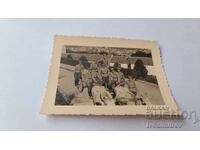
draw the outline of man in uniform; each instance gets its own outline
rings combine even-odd
[[[120,79],[119,74],[115,71],[113,67],[110,67],[109,80],[109,82],[108,87],[110,92],[111,92],[114,98],[116,95],[115,90],[114,90],[117,85],[119,85],[120,81]]]
[[[107,89],[108,89],[109,77],[109,69],[105,62],[102,61],[101,63],[101,67],[99,69],[99,74],[102,80],[103,84],[103,86]]]
[[[119,65],[116,69],[119,76],[119,84],[120,86],[124,86],[125,82],[125,77],[123,73],[122,71],[121,73],[121,65]]]
[[[137,92],[136,84],[135,83],[135,79],[131,76],[129,74],[128,79],[126,82],[127,87],[128,86],[129,91],[135,95],[134,97],[135,105],[141,105],[139,104],[143,105],[147,105],[146,104],[143,100],[143,98],[136,98]]]
[[[101,56],[100,54],[100,58],[96,61],[99,62],[103,62],[108,68],[110,65],[110,63],[113,57],[113,56],[112,54],[110,58],[108,58],[108,53],[104,52],[103,51]]]
[[[84,68],[83,64],[82,66],[82,62],[80,59],[79,62],[75,67],[74,74],[74,82],[76,87],[78,87],[80,83],[79,83],[82,77],[82,71]]]
[[[95,62],[92,62],[90,66],[89,70],[85,77],[86,86],[87,86],[88,90],[88,94],[91,98],[92,96],[92,89],[94,85],[101,85],[101,82],[98,74],[97,65]]]
[[[128,80],[126,82],[127,88],[128,86],[129,91],[135,95],[137,94],[137,91],[135,82],[131,75],[128,75]]]
[[[82,79],[83,87],[87,87],[88,91],[89,98],[90,97],[92,97],[92,92],[91,94],[92,86],[92,82],[93,84],[92,77],[92,69],[91,71],[92,66],[87,70],[86,68],[84,73],[84,70],[82,74]]]
[[[100,99],[100,94],[102,90],[102,83],[103,85],[101,77],[99,75],[99,71],[98,73],[97,66],[95,65],[91,65],[91,72],[92,82],[91,93],[93,98],[94,104],[95,105],[102,105],[101,98]]]
[[[107,59],[107,55],[109,55],[105,52],[104,54],[103,52],[103,56],[101,61],[103,61],[103,63],[107,66],[109,66],[110,61],[108,57]]]
[[[115,100],[116,100],[115,104],[118,105],[127,105],[131,104],[136,103],[136,88],[134,80],[130,77],[132,76],[127,77],[129,78],[125,83],[125,79],[124,82],[120,82],[120,84],[119,85],[121,86],[118,86],[115,88],[116,94]]]

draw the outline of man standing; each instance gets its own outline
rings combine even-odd
[[[102,61],[101,63],[101,67],[99,69],[99,74],[102,80],[103,84],[103,86],[107,89],[108,89],[109,77],[109,69],[105,62]]]
[[[91,99],[92,96],[92,91],[91,93],[92,89],[93,85],[92,86],[93,82],[92,77],[92,72],[91,67],[88,71],[87,75],[86,73],[85,81],[86,79],[85,83],[86,81],[86,86],[88,89],[88,94]]]
[[[96,61],[98,62],[102,62],[107,66],[109,67],[110,65],[110,63],[113,57],[113,56],[112,54],[110,58],[109,59],[108,54],[109,53],[105,52],[100,53],[103,54],[99,56],[101,57]]]
[[[94,79],[97,73],[96,72],[97,68],[97,64],[93,62],[94,63],[91,63],[90,67],[87,74],[86,73],[85,79],[86,85],[88,89],[88,94],[91,99],[92,97],[92,89],[94,81],[92,80],[96,80],[98,79]]]
[[[80,59],[79,62],[75,67],[74,74],[74,82],[76,87],[78,87],[80,83],[79,83],[82,77],[82,72],[84,68],[83,64],[82,66],[82,62]]]

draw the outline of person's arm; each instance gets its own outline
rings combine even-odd
[[[111,84],[111,80],[112,80],[110,71],[108,74],[108,78],[109,78],[108,84]]]
[[[119,73],[116,73],[117,77],[117,81],[116,84],[119,85],[121,80],[120,77]]]
[[[93,70],[91,74],[93,82],[95,82],[96,84],[97,81],[95,77],[95,74]]]
[[[125,85],[125,78],[123,73],[121,77],[120,75],[120,85]]]
[[[98,56],[96,61],[97,65],[99,61],[100,62],[102,59],[102,57],[98,52],[97,56]]]
[[[103,81],[102,78],[102,74],[101,76],[102,71],[101,67],[98,71],[98,77],[101,82]]]
[[[108,60],[108,66],[109,66],[113,57],[113,55],[111,55],[111,56]]]

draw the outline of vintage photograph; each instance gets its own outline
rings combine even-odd
[[[106,105],[113,105],[111,106],[120,105],[165,105],[159,88],[158,83],[155,72],[150,49],[131,48],[105,47],[83,46],[64,46],[61,55],[59,76],[55,101],[55,105],[95,105],[99,106]]]
[[[145,115],[152,109],[154,114],[159,110],[167,112],[167,113],[176,112],[178,108],[172,95],[166,79],[162,63],[158,42],[154,41],[133,40],[109,38],[85,37],[59,36],[55,36],[52,58],[44,100],[41,111],[42,114],[53,115],[53,114],[60,115],[64,114],[69,115]]]

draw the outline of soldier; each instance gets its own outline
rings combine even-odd
[[[116,95],[115,91],[115,87],[119,84],[120,80],[119,74],[115,71],[113,67],[110,67],[109,79],[109,83],[108,86],[109,90],[112,94],[113,97],[117,96]]]
[[[90,97],[92,97],[92,92],[91,94],[92,86],[92,75],[91,71],[92,73],[91,69],[91,67],[89,70],[85,69],[85,70],[82,74],[82,79],[83,87],[87,87],[88,91],[89,98]]]
[[[103,53],[103,55],[102,59],[103,63],[107,66],[109,66],[109,59],[107,57],[108,54],[107,53]]]
[[[105,88],[101,85],[103,84],[102,81],[101,76],[100,78],[99,73],[97,69],[97,66],[93,65],[91,65],[91,74],[92,80],[91,93],[93,98],[94,104],[95,105],[102,105],[101,98],[100,99],[100,94],[102,90],[102,87]]]
[[[114,87],[118,85],[120,81],[120,79],[119,74],[115,71],[113,67],[110,67],[109,80],[109,86],[113,86],[111,87],[115,86]]]
[[[98,83],[97,70],[97,64],[93,62],[94,63],[91,63],[90,67],[87,74],[85,76],[85,83],[88,89],[88,94],[91,99],[92,96],[92,91],[93,83],[97,83],[96,84]]]
[[[99,73],[97,69],[97,66],[95,65],[93,66],[91,66],[91,70],[92,84],[93,86],[98,85],[102,85],[103,83],[102,82],[101,75],[100,77]]]
[[[117,68],[117,72],[119,76],[119,80],[120,78],[119,83],[120,86],[124,86],[125,82],[125,76],[124,75],[121,71],[121,66],[120,64]]]
[[[86,82],[88,90],[88,94],[91,99],[92,95],[92,91],[91,93],[92,88],[93,84],[92,86],[93,81],[92,80],[92,73],[90,69],[87,75]]]
[[[128,86],[129,91],[135,95],[137,94],[137,91],[135,82],[133,78],[131,77],[133,76],[128,75],[128,80],[126,82],[127,88]]]
[[[75,86],[78,87],[80,83],[79,83],[82,77],[82,72],[84,68],[83,64],[82,66],[82,62],[80,59],[79,62],[75,67],[74,74],[74,81],[75,79],[74,83],[75,81]]]
[[[106,52],[102,52],[102,56],[101,54],[100,59],[97,60],[97,62],[103,62],[108,68],[110,65],[110,63],[113,57],[113,55],[110,56],[112,57],[108,58],[108,53]]]
[[[131,76],[128,76],[129,79],[125,82],[125,80],[122,84],[121,82],[122,86],[121,85],[116,87],[115,89],[116,93],[116,103],[114,104],[119,105],[128,105],[134,103],[136,103],[136,88],[135,83]]]
[[[139,104],[143,105],[147,105],[146,104],[143,100],[143,98],[136,98],[137,92],[136,84],[135,83],[135,79],[131,76],[129,74],[128,79],[126,82],[126,84],[130,92],[134,95],[134,99],[135,105],[141,105]]]
[[[99,62],[103,62],[107,65],[108,65],[107,54],[108,53],[102,52],[100,53],[103,55],[98,54],[99,56],[98,60],[97,58],[97,64]]]
[[[100,69],[99,70],[99,74],[102,80],[103,84],[103,86],[107,89],[108,89],[109,77],[109,69],[107,65],[106,66],[105,62],[102,61],[101,64],[102,64]]]
[[[106,90],[104,86],[95,86],[92,88],[92,92],[94,103],[94,105],[113,105],[115,104],[111,94]]]

